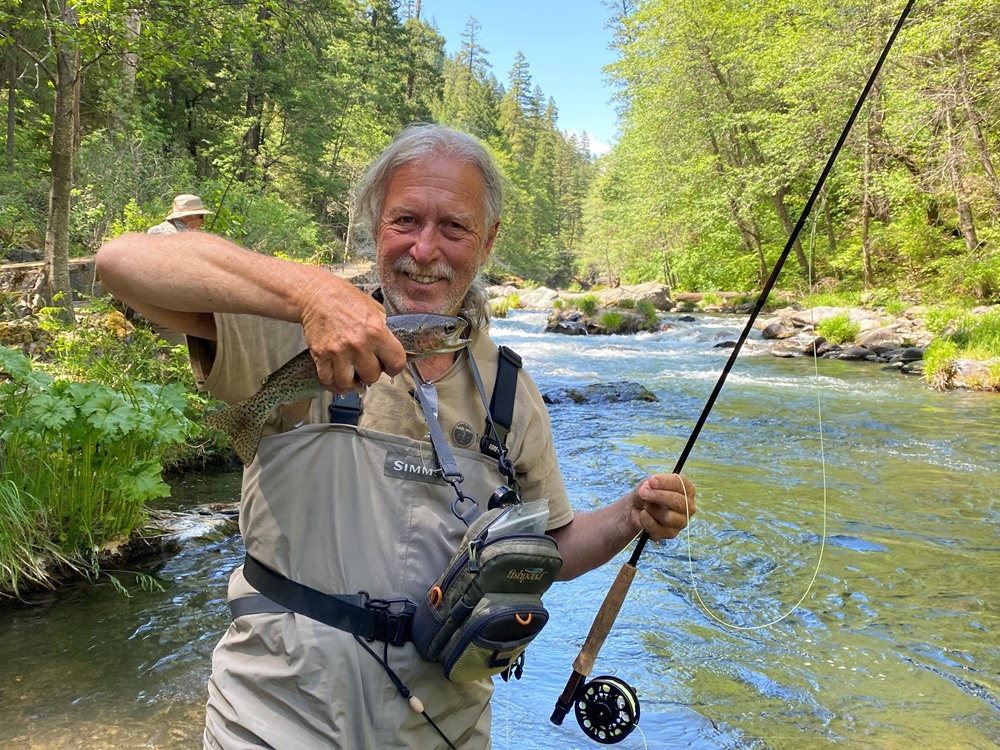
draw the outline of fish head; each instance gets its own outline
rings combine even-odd
[[[403,347],[409,360],[457,351],[468,345],[469,340],[463,337],[470,324],[462,318],[429,314],[405,314],[387,317],[387,326]]]

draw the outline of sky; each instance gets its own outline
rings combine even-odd
[[[488,51],[487,58],[498,81],[505,86],[517,52],[521,51],[528,65],[533,85],[538,85],[545,96],[553,98],[558,110],[558,126],[561,130],[589,134],[593,152],[600,154],[608,150],[616,135],[616,114],[611,99],[614,90],[608,85],[602,67],[614,61],[614,54],[609,48],[613,33],[604,26],[611,13],[600,0],[421,0],[421,19],[435,25],[446,40],[446,51],[451,56],[460,48],[464,29],[470,16],[474,16],[481,26],[479,45]]]

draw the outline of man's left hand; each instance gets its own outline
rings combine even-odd
[[[696,491],[692,482],[681,474],[654,474],[641,481],[632,493],[633,513],[638,515],[638,521],[654,542],[673,538],[688,525],[689,517],[694,515],[696,511],[694,499]]]

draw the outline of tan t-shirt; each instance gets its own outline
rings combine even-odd
[[[300,325],[257,316],[217,314],[218,343],[213,354],[208,342],[189,337],[192,367],[199,386],[230,404],[254,395],[264,378],[306,347]],[[567,525],[573,516],[555,454],[547,409],[532,378],[523,368],[519,373],[512,427],[505,443],[525,500],[544,498],[549,499],[549,530]],[[453,366],[434,383],[439,395],[439,422],[451,445],[476,451],[485,428],[486,409],[476,387],[463,351]],[[393,379],[385,375],[364,393],[361,427],[415,439],[425,438],[428,430],[419,405],[412,397],[413,381],[407,369]],[[497,372],[497,347],[485,332],[474,331],[470,347],[489,400]],[[302,423],[302,409],[286,408],[265,427],[264,434],[277,434]],[[328,393],[321,399],[314,399],[304,423],[327,422]],[[295,416],[292,424],[281,416],[291,413]]]

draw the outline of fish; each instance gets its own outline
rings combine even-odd
[[[206,415],[205,424],[227,435],[238,458],[247,466],[254,460],[264,426],[282,405],[314,398],[325,391],[318,378],[314,360],[309,350],[305,349],[265,378],[259,390],[249,398]],[[454,352],[468,346],[469,340],[462,338],[469,324],[462,318],[429,314],[403,314],[387,316],[386,325],[401,344],[410,362],[429,356]],[[309,404],[305,401],[303,415]]]

